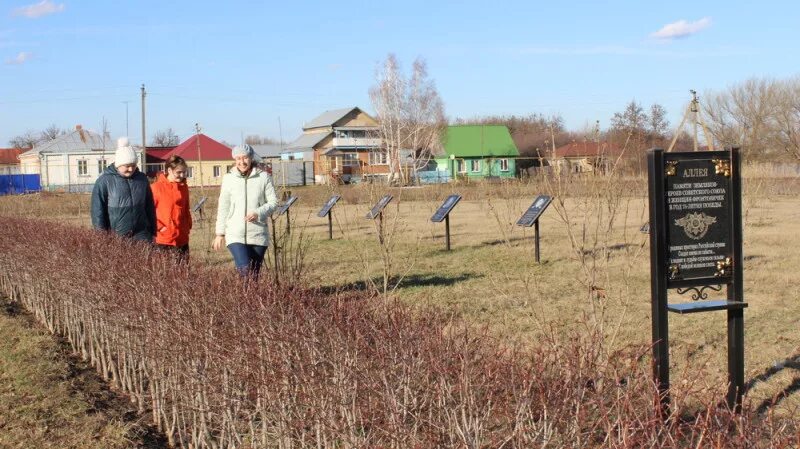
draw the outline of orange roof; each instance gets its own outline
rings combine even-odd
[[[173,155],[177,155],[188,161],[198,161],[198,145],[200,154],[203,161],[213,161],[232,160],[232,149],[222,143],[218,142],[203,134],[197,134],[184,141],[167,154],[163,155],[164,161]]]
[[[0,164],[19,164],[20,162],[18,158],[19,154],[20,154],[28,149],[10,148],[0,148]]]
[[[575,141],[557,148],[556,147],[555,154],[556,158],[573,157],[588,157],[611,156],[618,157],[622,152],[622,150],[606,142],[582,141]]]

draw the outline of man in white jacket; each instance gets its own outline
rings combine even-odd
[[[237,271],[244,277],[257,279],[269,242],[268,218],[278,205],[277,195],[271,177],[265,172],[256,167],[256,154],[250,145],[244,144],[233,149],[232,156],[235,161],[235,166],[223,179],[218,204],[216,226],[216,235],[212,243],[212,249],[217,250],[226,245],[233,256]]]

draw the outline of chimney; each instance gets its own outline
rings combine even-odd
[[[82,130],[82,126],[81,124],[77,124],[75,127],[75,129],[79,131]]]

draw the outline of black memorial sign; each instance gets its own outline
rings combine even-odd
[[[462,198],[460,195],[455,194],[447,197],[446,199],[440,207],[431,218],[431,222],[442,222],[445,218],[455,206]]]
[[[333,207],[338,201],[341,197],[338,195],[333,195],[326,202],[318,213],[318,217],[323,217],[329,214],[329,213]]]
[[[393,198],[392,195],[387,194],[378,201],[371,210],[367,214],[365,218],[370,219],[374,219],[380,215],[384,209]]]
[[[744,388],[744,339],[743,310],[749,305],[744,301],[743,276],[740,153],[738,149],[723,151],[668,153],[658,148],[648,151],[649,205],[649,230],[650,246],[653,371],[661,396],[662,407],[669,409],[670,365],[668,312],[683,314],[725,310],[728,316],[725,321],[728,331],[728,406],[735,411],[740,411]],[[669,302],[670,291],[674,291],[683,302]],[[707,300],[711,292],[720,292],[715,299]],[[687,293],[691,293],[692,302],[685,302]]]
[[[666,202],[668,271],[670,280],[685,280],[730,277],[730,270],[724,270],[724,266],[730,266],[732,242],[729,201],[731,188],[729,161],[725,159],[708,158],[698,159],[681,159],[678,153],[665,153],[665,196]]]
[[[290,196],[283,205],[279,206],[277,210],[278,215],[281,215],[285,214],[297,199],[297,197],[295,196]]]
[[[516,223],[519,226],[530,227],[534,225],[544,211],[552,201],[552,197],[545,195],[539,195],[528,209]]]

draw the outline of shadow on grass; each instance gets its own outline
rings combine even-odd
[[[424,274],[415,274],[406,276],[401,279],[398,277],[393,277],[388,284],[393,285],[400,281],[399,289],[419,287],[437,287],[441,286],[448,287],[467,280],[485,277],[481,274],[471,273],[462,273],[452,276],[444,276],[439,274],[429,273]],[[357,281],[343,285],[325,286],[320,287],[320,291],[326,294],[331,294],[352,291],[367,291],[371,290],[371,285],[364,281]],[[381,286],[383,281],[382,278],[377,277],[371,280],[376,285]]]
[[[762,373],[754,377],[747,381],[744,388],[746,393],[758,383],[767,381],[772,377],[786,369],[792,369],[800,371],[800,353],[797,353],[779,362],[768,368]],[[794,393],[800,390],[800,377],[795,377],[791,383],[771,398],[763,400],[756,409],[757,414],[763,414],[789,396]]]

